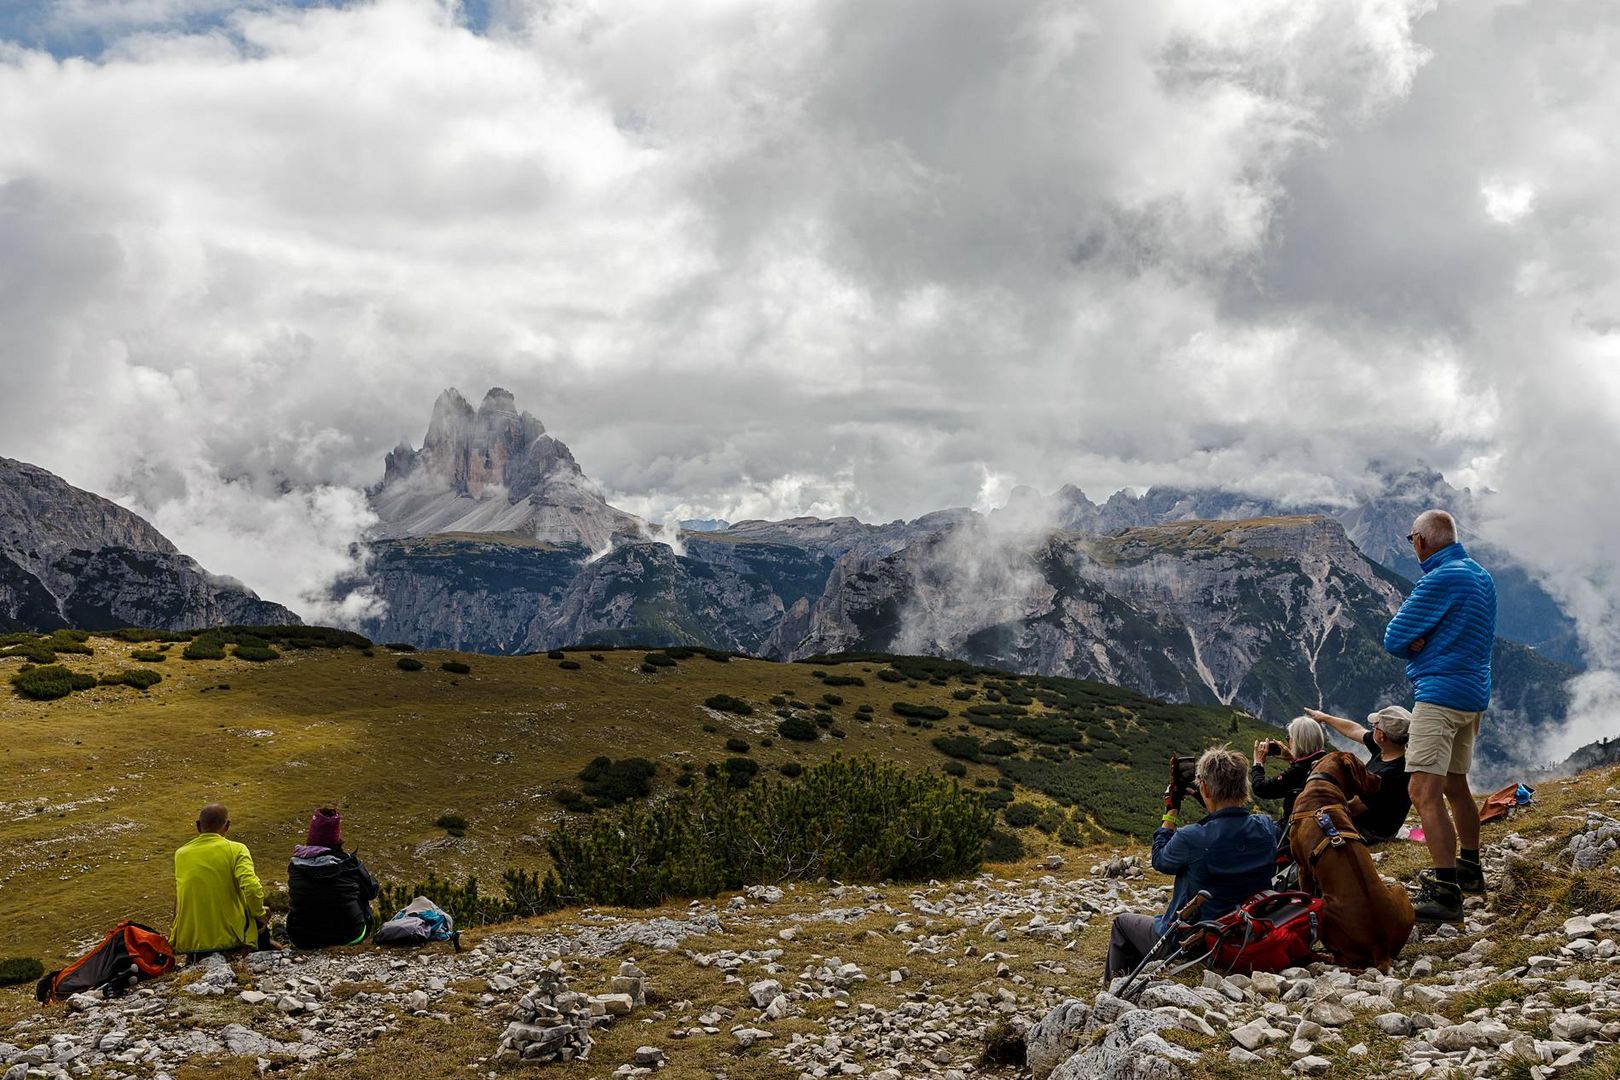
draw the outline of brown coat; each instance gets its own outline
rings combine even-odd
[[[1406,889],[1398,884],[1384,884],[1364,842],[1346,839],[1341,845],[1323,844],[1326,834],[1317,821],[1318,812],[1326,812],[1336,830],[1347,838],[1357,835],[1348,804],[1355,796],[1375,793],[1380,782],[1351,754],[1336,751],[1318,762],[1294,806],[1289,835],[1291,853],[1300,873],[1300,888],[1322,895],[1324,907],[1320,938],[1337,963],[1345,967],[1389,969],[1409,937],[1416,918]]]

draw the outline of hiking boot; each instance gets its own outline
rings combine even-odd
[[[1486,883],[1482,867],[1479,862],[1459,859],[1456,865],[1458,884],[1463,893],[1483,896],[1486,892]]]
[[[1419,891],[1413,906],[1416,919],[1421,922],[1461,922],[1463,917],[1462,892],[1458,885],[1438,880],[1430,870],[1419,873]]]
[[[1457,886],[1465,894],[1482,896],[1486,894],[1486,885],[1481,864],[1459,860],[1456,866]],[[1434,869],[1419,870],[1418,877],[1421,883],[1439,882]]]

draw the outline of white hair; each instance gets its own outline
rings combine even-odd
[[[1438,509],[1430,509],[1421,513],[1415,520],[1412,527],[1415,534],[1422,537],[1428,547],[1437,550],[1456,542],[1456,526],[1454,518],[1446,511]]]
[[[1322,725],[1315,720],[1305,716],[1300,716],[1289,722],[1288,733],[1291,753],[1294,758],[1304,757],[1324,749],[1326,744]]]

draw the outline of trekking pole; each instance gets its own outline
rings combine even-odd
[[[1169,954],[1161,955],[1167,943],[1175,943],[1179,948],[1179,942],[1174,941],[1179,933],[1185,930],[1198,911],[1211,896],[1209,890],[1201,890],[1175,915],[1166,931],[1153,945],[1116,995],[1123,1000],[1130,1001],[1135,993],[1146,986],[1146,977],[1168,962]],[[1136,986],[1141,979],[1141,987]]]

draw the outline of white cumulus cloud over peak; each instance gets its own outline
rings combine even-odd
[[[1620,178],[1611,119],[1620,112],[1620,10],[1605,0],[1234,0],[1230,3],[1019,0],[751,0],[500,0],[480,34],[461,5],[433,0],[213,4],[208,0],[40,0],[41,21],[96,31],[106,44],[88,59],[0,42],[0,448],[141,509],[205,563],[307,613],[368,519],[359,494],[400,439],[419,440],[439,389],[509,387],[624,507],[656,518],[851,513],[878,521],[989,501],[1012,486],[1226,484],[1270,494],[1345,497],[1368,487],[1371,462],[1422,461],[1495,491],[1492,527],[1576,606],[1601,667],[1620,658],[1620,588],[1607,567],[1620,512],[1608,471],[1620,425],[1613,383],[1620,335]]]

